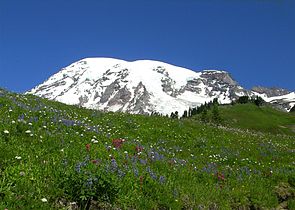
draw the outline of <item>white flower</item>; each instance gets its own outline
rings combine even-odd
[[[64,149],[59,150],[62,152],[64,152]]]
[[[98,143],[98,140],[94,139],[91,139],[91,142],[94,143]]]
[[[44,202],[48,202],[46,198],[42,198],[41,201]]]
[[[26,130],[25,133],[30,134],[32,132],[30,130]]]
[[[5,135],[6,134],[9,134],[9,131],[8,130],[4,130]]]
[[[29,124],[28,122],[28,125],[32,126],[32,125],[31,121]]]
[[[129,152],[125,151],[123,152],[126,154]]]
[[[19,156],[15,156],[15,159],[20,160],[22,158]]]
[[[11,123],[14,124],[16,123],[13,119]]]

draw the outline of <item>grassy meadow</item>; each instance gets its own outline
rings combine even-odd
[[[292,130],[295,123],[295,116],[266,107],[260,108],[250,105],[240,105],[219,108],[222,121],[220,126],[208,123],[203,123],[196,118],[174,119],[158,116],[147,116],[118,113],[106,113],[62,104],[33,96],[11,93],[1,89],[0,94],[0,209],[174,209],[295,209],[295,134]]]

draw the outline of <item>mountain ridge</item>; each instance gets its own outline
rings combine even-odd
[[[107,111],[120,111],[138,114],[149,114],[153,112],[157,112],[163,114],[169,114],[175,111],[182,112],[190,107],[196,107],[217,97],[219,102],[224,104],[229,103],[241,96],[247,95],[253,97],[257,95],[262,97],[266,101],[274,104],[281,109],[290,110],[295,103],[295,92],[291,92],[281,95],[271,95],[272,92],[265,88],[254,88],[254,90],[247,90],[241,86],[233,78],[229,72],[224,70],[205,70],[198,72],[188,69],[159,61],[145,60],[128,61],[112,58],[84,58],[65,67],[50,77],[44,82],[26,93],[28,93],[69,104],[74,105],[79,105],[87,108],[96,109]],[[288,92],[280,91],[284,93]]]

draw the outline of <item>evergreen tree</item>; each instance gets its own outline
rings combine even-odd
[[[250,101],[248,96],[242,96],[238,98],[237,103],[244,104],[248,103]]]
[[[198,114],[202,113],[203,109],[204,111],[205,105],[201,104],[198,108],[197,106],[196,113],[197,114]]]
[[[189,106],[188,117],[191,117],[192,115],[192,110]]]
[[[208,118],[207,114],[208,116],[207,111],[207,109],[204,109],[201,114],[201,120],[202,122],[206,122],[208,121],[207,117]]]
[[[172,118],[175,118],[175,116],[174,112],[171,112],[170,117],[170,118],[174,119]]]
[[[198,114],[197,109],[199,109],[194,107],[191,112],[191,114],[192,116]]]
[[[175,111],[175,118],[178,118],[178,111]]]
[[[170,118],[174,119],[178,118],[178,111],[174,111],[176,112],[171,112]]]
[[[262,106],[265,102],[261,97],[257,96],[256,97],[255,101],[254,99],[254,104],[257,106]]]
[[[213,101],[213,105],[215,105],[215,104],[219,105],[218,100],[218,98],[214,98]]]
[[[188,112],[189,111],[185,110],[182,116],[182,118],[187,118],[188,116]]]
[[[221,117],[219,112],[218,105],[216,104],[214,104],[212,111],[212,118],[213,122],[217,123],[217,124],[221,123]]]

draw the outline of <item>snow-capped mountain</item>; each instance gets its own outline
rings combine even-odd
[[[295,103],[295,92],[280,92],[281,94],[273,96],[260,87],[248,92],[235,81],[228,72],[217,70],[206,70],[198,72],[168,64],[163,62],[148,60],[141,60],[130,62],[122,60],[110,58],[87,58],[72,64],[53,75],[48,80],[27,92],[39,96],[69,104],[82,106],[88,108],[109,111],[120,111],[139,114],[149,114],[153,112],[157,112],[163,114],[169,114],[175,111],[182,113],[190,107],[194,107],[218,97],[219,103],[229,103],[240,96],[247,95],[251,96],[258,95],[267,101],[283,104],[285,109],[290,109]]]
[[[295,92],[291,92],[287,90],[280,88],[268,88],[257,86],[259,87],[253,87],[251,93],[251,95],[254,95],[259,96],[265,100],[265,101],[274,105],[274,106],[283,110],[285,110],[289,111],[295,104]]]

